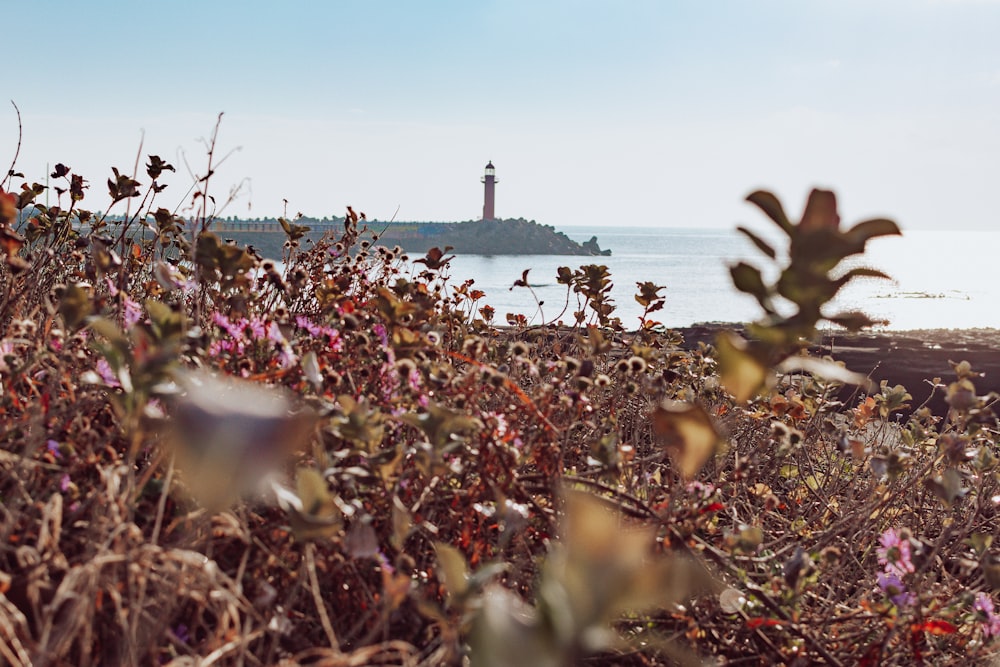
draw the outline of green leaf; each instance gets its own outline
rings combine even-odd
[[[381,442],[384,432],[383,416],[377,408],[370,407],[363,397],[359,402],[347,395],[340,395],[337,400],[343,413],[335,416],[330,421],[330,427],[332,432],[339,437],[360,446],[370,453]]]
[[[566,664],[566,660],[547,629],[542,624],[536,609],[527,603],[518,595],[495,583],[483,591],[481,612],[477,614],[469,641],[471,667],[556,667]]]
[[[753,295],[760,301],[766,299],[768,290],[765,284],[760,270],[753,266],[744,262],[740,262],[730,267],[730,273],[735,287],[741,291]]]
[[[333,537],[340,532],[342,525],[342,515],[334,497],[328,487],[326,480],[320,472],[311,468],[298,468],[296,480],[296,491],[299,503],[292,503],[285,507],[294,536],[300,540],[310,540]]]
[[[434,547],[438,562],[441,579],[451,599],[462,598],[469,589],[469,573],[465,559],[455,547],[444,543],[436,542]]]
[[[994,539],[993,535],[986,533],[972,533],[969,538],[964,541],[971,546],[977,555],[981,555],[987,552],[992,545]]]
[[[106,318],[100,317],[95,317],[88,322],[89,329],[102,336],[118,350],[127,352],[129,346],[128,341],[124,334],[118,326]]]
[[[443,448],[449,444],[462,441],[464,436],[483,429],[483,423],[478,419],[435,403],[431,403],[426,407],[426,412],[405,414],[400,416],[400,420],[423,431],[429,443],[437,449]]]
[[[780,202],[775,195],[768,191],[758,190],[747,196],[746,200],[755,205],[759,208],[787,234],[791,237],[794,227],[787,217]]]
[[[88,289],[80,284],[74,283],[67,286],[61,296],[58,309],[69,329],[76,330],[92,312],[92,306]]]
[[[1000,557],[995,553],[985,553],[982,557],[980,564],[983,573],[984,581],[991,590],[996,590],[1000,589]]]
[[[156,333],[161,340],[166,340],[183,334],[185,321],[183,314],[174,310],[167,305],[157,300],[149,299],[144,303]]]

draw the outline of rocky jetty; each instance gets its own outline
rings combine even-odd
[[[425,222],[393,222],[367,221],[367,229],[378,236],[376,244],[391,247],[399,245],[406,252],[423,254],[433,247],[451,246],[453,253],[487,255],[546,255],[609,256],[611,251],[600,248],[596,236],[581,244],[551,226],[520,218],[500,220],[480,220],[451,223]],[[241,245],[250,245],[263,257],[280,258],[286,237],[280,225],[268,222],[254,223],[238,221],[216,225],[211,229],[222,238],[231,240]],[[343,223],[338,221],[316,224],[306,220],[295,222],[311,228],[303,237],[302,242],[316,241],[325,234],[339,234],[343,229]]]
[[[577,242],[550,226],[521,218],[517,219],[468,221],[455,223],[388,223],[381,232],[378,223],[368,223],[379,235],[379,244],[390,246],[398,245],[408,252],[425,252],[433,247],[451,246],[456,253],[487,255],[564,255],[593,256],[610,255],[610,251],[600,249],[596,236],[582,244]]]

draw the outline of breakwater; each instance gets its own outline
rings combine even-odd
[[[366,222],[368,229],[378,237],[376,243],[390,247],[397,246],[410,253],[423,253],[434,247],[451,246],[454,253],[481,255],[548,255],[593,256],[609,255],[610,251],[600,248],[596,236],[585,242],[577,242],[550,226],[522,219],[468,221],[455,223],[415,222]],[[280,223],[269,221],[218,221],[210,229],[224,239],[231,239],[241,245],[251,245],[262,256],[276,258],[281,256],[286,237]],[[339,234],[343,229],[343,221],[336,220],[331,222],[296,222],[310,228],[302,239],[315,241],[327,234]]]

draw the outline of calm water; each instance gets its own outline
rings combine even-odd
[[[579,242],[596,235],[602,248],[611,248],[613,256],[588,258],[556,256],[459,256],[453,260],[451,273],[456,283],[465,278],[475,278],[475,287],[487,293],[485,300],[497,310],[497,322],[504,322],[506,313],[522,313],[535,323],[555,320],[566,302],[566,288],[555,281],[559,266],[577,268],[584,264],[604,264],[609,268],[614,285],[612,292],[618,314],[628,329],[637,326],[641,308],[634,300],[637,282],[650,281],[665,287],[666,306],[652,317],[670,327],[710,321],[748,321],[761,315],[755,300],[732,289],[727,266],[743,258],[763,267],[762,254],[734,230],[661,229],[642,227],[567,227],[560,230]],[[873,240],[865,257],[853,263],[874,266],[893,276],[895,281],[864,280],[844,289],[836,304],[841,309],[860,309],[872,316],[890,321],[888,329],[1000,327],[1000,259],[996,258],[1000,232],[907,232],[903,236]],[[543,302],[540,310],[528,289],[510,287],[529,268],[529,281],[537,298]],[[576,308],[575,295],[570,295],[570,307],[562,317],[569,323]]]

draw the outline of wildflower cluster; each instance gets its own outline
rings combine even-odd
[[[905,607],[913,604],[916,600],[916,596],[907,590],[902,578],[915,571],[911,558],[911,544],[908,531],[898,531],[894,529],[889,529],[882,534],[877,552],[879,564],[883,566],[883,571],[877,575],[878,586],[897,607]]]

